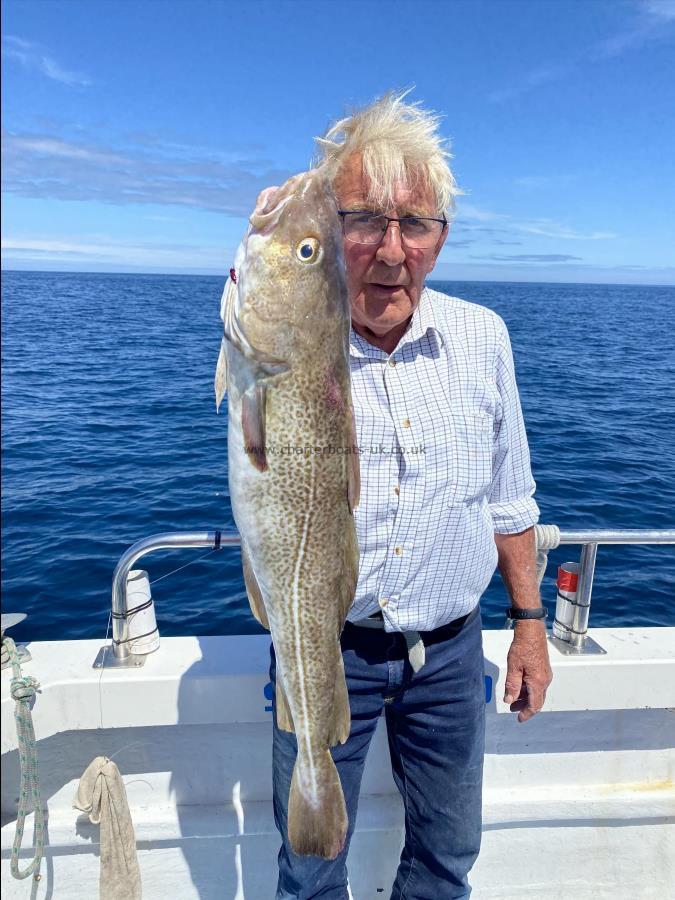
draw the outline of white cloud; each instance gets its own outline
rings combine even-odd
[[[543,263],[557,263],[580,262],[583,258],[566,254],[491,254],[483,256],[475,255],[470,255],[471,259],[499,262],[534,263],[536,264]]]
[[[645,14],[663,21],[675,21],[675,0],[643,0],[643,7]]]
[[[675,285],[675,267],[602,266],[583,262],[516,262],[512,260],[508,262],[453,260],[452,263],[439,263],[431,276],[436,280],[473,281],[508,281],[568,283]]]
[[[12,239],[3,238],[0,243],[2,250],[19,251],[27,251],[71,253],[109,252],[110,248],[102,247],[96,247],[95,245],[77,244],[71,242],[52,240]]]
[[[534,89],[544,84],[561,79],[569,72],[572,67],[570,63],[559,63],[536,68],[527,73],[519,83],[492,91],[488,96],[488,100],[492,102],[500,102],[510,99]]]
[[[559,62],[550,62],[526,72],[517,82],[495,90],[488,95],[488,100],[492,102],[503,102],[534,90],[544,84],[560,80],[580,67],[591,62],[598,62],[618,56],[630,50],[637,50],[655,41],[670,39],[674,33],[672,26],[675,22],[675,0],[638,0],[634,5],[623,29],[601,41],[580,51],[575,58]]]
[[[121,155],[91,149],[58,139],[47,137],[23,137],[8,134],[4,136],[4,152],[22,151],[48,157],[57,157],[65,159],[84,160],[105,164],[114,163],[126,164],[130,161]]]
[[[569,174],[556,174],[552,175],[532,175],[516,177],[513,181],[518,187],[535,190],[540,188],[557,187],[568,184],[574,180],[576,176]]]
[[[270,160],[232,154],[226,160],[216,151],[185,147],[179,150],[160,144],[149,146],[105,146],[84,137],[66,139],[52,133],[2,133],[3,190],[24,197],[92,201],[119,205],[138,204],[156,204],[184,206],[238,216],[248,216],[260,191],[271,184],[282,184],[291,173],[274,166]]]
[[[580,232],[568,226],[559,224],[549,220],[541,220],[529,223],[514,223],[513,228],[517,231],[535,235],[565,240],[600,240],[613,239],[617,237],[617,233],[606,231]]]
[[[507,219],[508,216],[485,209],[466,202],[460,198],[457,202],[458,220],[462,220],[467,219],[482,222],[489,222]]]
[[[474,232],[479,231],[494,234],[505,234],[515,237],[522,233],[562,240],[603,240],[617,238],[616,233],[609,231],[580,231],[570,226],[559,223],[549,219],[537,219],[521,222],[515,222],[511,216],[499,213],[469,204],[458,202],[458,217],[455,229],[460,232]],[[476,225],[472,222],[485,223],[499,223],[499,227]]]
[[[670,26],[675,23],[675,0],[640,0],[634,11],[633,15],[625,28],[591,48],[590,55],[593,59],[602,59],[616,57],[629,50],[638,49],[651,42],[666,39],[673,33]]]
[[[3,237],[0,243],[4,257],[22,261],[38,261],[42,260],[89,263],[108,263],[120,266],[127,264],[135,267],[144,266],[151,268],[164,267],[179,268],[208,267],[222,271],[226,270],[233,251],[229,248],[214,246],[140,242],[125,242],[99,235],[93,241],[78,236],[56,239],[45,237]]]
[[[93,82],[84,74],[64,69],[59,63],[50,56],[44,53],[37,44],[22,39],[13,35],[5,35],[2,39],[2,49],[5,57],[19,62],[25,69],[35,71],[51,79],[70,86],[90,86]]]

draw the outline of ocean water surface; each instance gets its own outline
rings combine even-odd
[[[30,618],[11,632],[18,640],[104,637],[108,624],[112,572],[121,553],[139,538],[163,531],[233,528],[227,485],[226,414],[215,415],[213,376],[221,339],[219,304],[224,279],[210,277],[4,272],[2,319],[2,579],[4,612],[25,611]],[[509,326],[543,522],[567,528],[675,528],[675,287],[431,282],[432,287],[495,309]],[[161,635],[257,632],[244,592],[238,550],[159,552],[142,561],[150,574]],[[600,547],[593,594],[591,625],[675,625],[675,547]],[[502,627],[507,600],[497,574],[482,601],[485,627]],[[554,608],[556,564],[578,557],[578,548],[564,547],[550,554],[543,601]]]

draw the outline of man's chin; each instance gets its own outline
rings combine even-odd
[[[409,311],[407,314],[403,314],[398,310],[390,310],[380,315],[357,316],[354,320],[359,331],[358,325],[375,335],[382,336],[402,327],[405,329],[413,312]]]

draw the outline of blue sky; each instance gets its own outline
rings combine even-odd
[[[3,149],[2,250],[4,268],[134,272],[225,273],[259,190],[309,166],[314,138],[349,107],[366,103],[387,90],[415,86],[412,96],[444,116],[442,132],[453,141],[454,172],[465,193],[434,277],[463,280],[548,281],[674,284],[675,268],[675,0],[376,0],[291,0],[232,2],[228,0],[13,0],[3,4]]]

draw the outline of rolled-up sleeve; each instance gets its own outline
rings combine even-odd
[[[495,360],[495,380],[501,403],[495,424],[492,482],[488,497],[495,532],[506,534],[519,533],[536,524],[539,517],[539,510],[533,496],[536,486],[531,471],[529,450],[516,381],[511,344],[505,324],[499,319]]]

